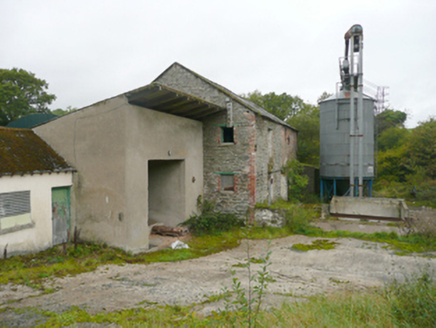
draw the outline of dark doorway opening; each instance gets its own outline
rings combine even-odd
[[[175,226],[185,220],[185,199],[184,176],[184,160],[150,160],[148,163],[148,224],[162,223],[168,226]]]

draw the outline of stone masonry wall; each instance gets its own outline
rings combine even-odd
[[[268,200],[268,187],[272,178],[271,189],[271,198],[273,202],[280,199],[287,199],[287,187],[286,178],[282,173],[282,169],[286,162],[296,158],[297,142],[297,133],[291,129],[260,117],[257,117],[257,121],[256,125],[257,131],[257,158],[256,199],[258,203]]]
[[[271,144],[269,152],[273,155],[273,171],[272,175],[274,182],[272,187],[274,199],[287,198],[287,188],[284,188],[283,179],[281,168],[288,159],[295,157],[296,151],[296,132],[279,124],[275,123],[256,114],[232,99],[234,135],[234,143],[222,143],[221,138],[221,127],[225,126],[227,121],[227,115],[225,111],[208,117],[203,120],[204,176],[204,198],[217,204],[217,208],[222,211],[235,213],[242,217],[246,217],[249,209],[253,209],[256,202],[261,202],[268,198],[268,163],[270,159],[268,155],[268,140]],[[226,107],[226,100],[229,96],[218,87],[211,85],[188,70],[175,64],[161,75],[156,81],[163,84],[216,104],[224,108]],[[235,191],[221,190],[221,173],[234,173]],[[254,219],[254,211],[250,211],[250,219]],[[268,128],[272,134],[268,139]]]
[[[241,218],[246,216],[248,208],[253,208],[256,202],[256,154],[255,150],[256,136],[256,118],[254,113],[248,110],[237,102],[232,101],[233,109],[234,143],[223,143],[221,137],[221,127],[226,126],[227,115],[225,111],[208,117],[203,120],[204,177],[204,199],[215,202],[219,211],[235,213]],[[173,66],[156,80],[161,83],[216,104],[225,108],[228,95],[181,67]],[[234,173],[235,191],[221,190],[221,173]]]

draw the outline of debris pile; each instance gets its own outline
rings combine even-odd
[[[156,234],[164,236],[169,236],[176,237],[185,235],[188,233],[188,229],[184,227],[172,227],[161,225],[154,225],[151,232],[152,234]]]

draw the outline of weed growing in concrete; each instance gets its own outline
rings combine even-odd
[[[242,287],[242,281],[236,277],[236,270],[231,270],[232,277],[233,275],[231,290],[224,288],[222,294],[225,295],[225,305],[224,310],[220,310],[220,315],[226,317],[233,325],[237,317],[233,315],[231,316],[225,316],[225,314],[234,311],[239,315],[243,317],[242,321],[250,327],[256,327],[261,305],[268,285],[273,280],[268,268],[271,264],[270,259],[271,251],[269,251],[269,245],[263,257],[256,259],[251,256],[251,247],[249,238],[250,230],[249,226],[244,234],[246,249],[246,259],[242,265],[247,271],[247,287]],[[261,263],[260,270],[253,272],[253,263]]]

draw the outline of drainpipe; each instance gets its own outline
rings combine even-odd
[[[226,102],[227,116],[227,120],[226,124],[228,128],[234,127],[233,126],[233,108],[232,103],[230,99],[231,98],[226,98]]]

